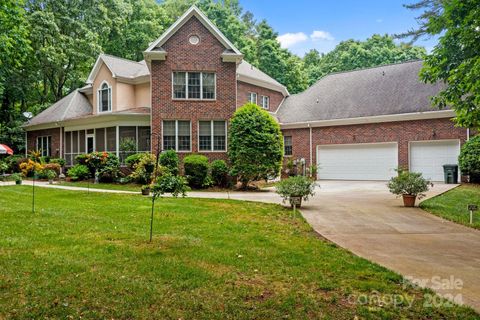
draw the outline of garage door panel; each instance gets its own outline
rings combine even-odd
[[[318,170],[320,179],[344,180],[387,180],[395,175],[395,170],[398,165],[398,147],[396,143],[376,143],[374,144],[338,145],[318,146],[317,148]]]
[[[437,141],[410,142],[410,170],[414,172],[420,172],[426,178],[431,179],[434,181],[443,181],[443,164],[458,164],[458,158],[460,151],[460,144],[459,140],[440,140]]]

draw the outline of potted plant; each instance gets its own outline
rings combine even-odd
[[[12,179],[15,181],[16,185],[21,185],[22,183],[22,175],[19,173],[15,173],[11,175]]]
[[[151,188],[150,185],[143,185],[141,188],[141,194],[143,195],[147,195],[147,197],[150,193]]]
[[[54,179],[58,176],[57,175],[55,171],[51,170],[46,170],[46,173],[45,174],[49,182],[49,184],[53,184]]]
[[[399,171],[397,176],[392,178],[387,185],[391,193],[392,193],[398,196],[403,196],[404,207],[414,207],[417,197],[420,199],[426,196],[425,195],[424,192],[428,191],[430,186],[434,186],[433,185],[430,180],[423,178],[422,174],[413,172],[405,171]]]
[[[280,181],[276,186],[276,192],[282,197],[284,201],[288,200],[290,202],[291,206],[296,205],[296,207],[301,207],[302,200],[307,201],[309,197],[314,195],[314,189],[316,185],[313,181],[303,176],[295,176]]]

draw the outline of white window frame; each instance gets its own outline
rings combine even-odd
[[[227,120],[216,119],[214,120],[199,120],[197,123],[197,142],[198,152],[218,152],[223,153],[227,151],[228,145],[228,134],[227,130],[228,130]],[[217,121],[221,121],[225,123],[225,149],[223,150],[214,150],[214,122]],[[210,134],[211,140],[211,148],[209,149],[200,149],[200,122],[210,122],[210,126],[211,130]]]
[[[50,151],[50,146],[52,142],[52,140],[51,136],[45,135],[43,136],[37,136],[36,141],[36,150],[41,152],[41,156],[52,156],[51,149]],[[44,139],[46,139],[46,155],[44,155],[44,148],[43,150]],[[42,144],[41,148],[39,148],[39,139],[41,140],[41,144]],[[49,142],[50,139],[50,144]]]
[[[216,86],[217,88],[217,82],[216,73],[214,72],[210,72],[190,71],[173,71],[171,75],[171,78],[172,100],[189,100],[193,101],[197,100],[212,101],[216,101],[217,95]],[[188,95],[188,77],[189,73],[199,73],[200,75],[200,98],[189,98]],[[203,98],[203,75],[204,73],[213,74],[214,76],[214,98]],[[177,98],[175,97],[174,86],[174,74],[177,73],[185,73],[185,98]]]
[[[269,110],[269,96],[261,95],[261,107],[266,110]]]
[[[257,104],[257,98],[258,96],[256,92],[248,92],[248,102],[252,103]],[[254,97],[255,99],[252,98]]]
[[[184,120],[180,119],[180,120],[167,119],[163,119],[162,122],[162,133],[161,138],[162,146],[162,150],[165,150],[164,143],[164,122],[167,121],[174,121],[175,123],[175,148],[174,150],[179,153],[188,153],[192,152],[192,121],[190,120]],[[189,150],[178,150],[179,143],[178,142],[178,122],[181,121],[187,121],[189,122],[189,126],[190,132],[189,131],[190,141],[190,146]]]
[[[98,91],[97,89],[97,112],[99,113],[112,112],[112,88],[109,83],[105,80],[100,84]],[[102,87],[104,86],[105,83],[107,85],[108,93],[108,110],[106,111],[102,111],[101,108],[101,91],[103,91]]]
[[[287,157],[292,157],[293,155],[293,136],[285,136],[283,137],[284,139],[284,156]],[[286,138],[289,137],[291,141],[291,145],[290,146],[292,151],[291,154],[286,154],[285,149],[287,145],[285,143],[285,138]]]

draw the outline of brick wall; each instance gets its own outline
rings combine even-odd
[[[248,102],[248,93],[253,92],[257,93],[257,104],[261,106],[261,95],[268,96],[270,97],[270,107],[268,111],[275,112],[283,100],[283,94],[277,91],[272,90],[264,88],[250,84],[240,81],[238,81],[237,88],[237,106],[239,107],[243,105]]]
[[[450,119],[430,119],[428,120],[405,121],[373,124],[352,125],[312,128],[312,164],[316,163],[316,145],[341,144],[368,143],[383,142],[397,142],[399,150],[398,155],[399,166],[408,166],[409,157],[408,152],[408,141],[438,140],[449,139],[460,139],[463,144],[466,139],[466,129],[462,128],[456,128]],[[301,129],[286,129],[282,131],[285,136],[292,136],[293,148],[293,158],[305,158],[307,163],[310,164],[309,132],[309,128]]]
[[[183,25],[163,46],[167,53],[166,61],[152,61],[151,73],[152,93],[152,132],[154,136],[152,140],[152,146],[155,152],[157,145],[157,138],[161,131],[162,120],[190,120],[192,125],[192,152],[198,152],[197,130],[199,120],[229,120],[236,109],[236,64],[222,62],[221,54],[226,50],[221,43],[206,29],[196,17],[193,17]],[[172,100],[172,71],[207,71],[216,73],[216,101],[190,100]],[[226,158],[226,152],[204,153],[212,158]],[[199,45],[191,45],[188,40],[190,35],[197,35],[200,39]]]
[[[37,137],[42,136],[51,136],[51,157],[60,157],[60,128],[52,128],[54,129],[49,129],[30,131],[27,132],[27,153],[33,150],[37,150],[36,141],[37,141]]]

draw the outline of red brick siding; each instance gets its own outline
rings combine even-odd
[[[467,137],[466,129],[462,128],[456,128],[450,119],[431,119],[427,120],[406,121],[372,124],[353,125],[312,128],[312,164],[316,163],[316,145],[341,144],[368,143],[383,142],[397,142],[399,150],[398,155],[399,166],[408,166],[409,160],[408,148],[410,140],[411,141],[454,139],[459,139],[463,145]],[[310,162],[309,129],[286,129],[282,131],[285,136],[292,136],[293,146],[293,158],[305,158],[308,165]]]
[[[257,104],[261,106],[261,99],[260,101],[262,95],[270,97],[270,107],[268,111],[275,112],[283,100],[283,94],[277,91],[272,90],[250,84],[244,82],[238,81],[237,84],[237,107],[241,106],[248,102],[248,93],[253,92],[257,93]]]
[[[226,50],[223,45],[206,29],[196,17],[193,17],[183,25],[163,46],[167,53],[166,61],[152,61],[151,72],[152,94],[152,131],[153,137],[152,146],[155,152],[157,144],[157,138],[161,132],[162,120],[190,120],[192,127],[192,152],[198,152],[197,130],[199,120],[229,120],[236,109],[236,64],[222,62],[221,54]],[[188,100],[172,100],[172,71],[208,71],[216,73],[216,101]],[[226,159],[226,152],[207,153],[201,152],[212,158],[219,158]],[[197,45],[191,45],[188,40],[191,34],[199,35],[201,42]]]
[[[37,141],[37,137],[42,136],[51,136],[51,157],[60,157],[60,128],[54,128],[52,129],[47,129],[31,131],[27,131],[27,153],[33,150],[37,150],[36,141]]]

